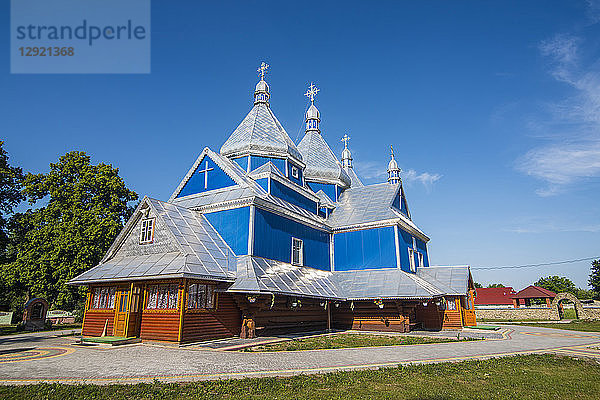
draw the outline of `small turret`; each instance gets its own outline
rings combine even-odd
[[[310,98],[311,104],[307,111],[305,115],[306,128],[306,132],[311,131],[316,131],[320,133],[319,125],[320,121],[320,112],[314,104],[314,99],[316,95],[320,90],[311,82],[309,89],[304,95]]]
[[[255,88],[254,97],[254,104],[262,103],[269,104],[270,93],[269,90],[269,86],[264,79],[264,77],[269,67],[270,66],[263,61],[257,71],[260,75],[260,80],[257,84]]]
[[[342,156],[341,160],[343,168],[352,168],[352,158],[350,150],[348,148],[348,142],[351,138],[346,134],[342,137],[341,141],[344,142],[344,149],[342,152]]]
[[[394,147],[390,146],[391,152],[391,159],[388,165],[387,171],[388,175],[388,183],[393,184],[399,184],[401,181],[400,174],[401,170],[398,165],[395,159],[394,154],[393,148]]]

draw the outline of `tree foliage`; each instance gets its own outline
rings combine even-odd
[[[571,280],[565,277],[555,276],[550,276],[546,277],[541,277],[535,284],[535,285],[551,291],[556,292],[554,293],[567,292],[577,296],[579,290],[576,286]]]
[[[590,287],[592,288],[594,298],[600,298],[600,260],[593,260],[591,267],[591,271],[588,282]]]
[[[21,185],[23,177],[22,168],[10,166],[8,154],[3,148],[4,142],[0,140],[0,263],[5,263],[7,260],[6,250],[8,242],[7,226],[8,224],[8,216],[12,214],[13,208],[23,200],[23,196],[21,192]]]
[[[58,163],[50,164],[50,171],[45,174],[26,174],[22,189],[30,204],[40,206],[15,216],[11,224],[11,252],[16,256],[5,274],[16,297],[23,294],[44,297],[58,308],[73,309],[82,299],[82,292],[76,288],[66,285],[67,281],[97,264],[122,228],[125,221],[131,214],[132,210],[127,203],[137,199],[137,194],[126,187],[116,168],[106,164],[91,165],[89,156],[82,152],[70,152],[60,158]]]
[[[489,288],[504,288],[505,286],[504,284],[498,283],[493,283],[495,284],[490,284],[486,287]]]

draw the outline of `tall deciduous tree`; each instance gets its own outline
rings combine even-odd
[[[23,196],[21,192],[21,185],[23,177],[22,168],[10,166],[8,154],[3,148],[4,142],[0,140],[0,263],[7,262],[7,257],[6,250],[8,242],[7,227],[8,217],[12,212],[14,207],[23,200]]]
[[[16,258],[11,265],[12,286],[33,296],[42,296],[58,307],[72,309],[82,300],[82,291],[66,285],[67,281],[97,264],[122,228],[125,221],[131,214],[132,210],[127,203],[137,199],[137,194],[127,188],[117,169],[105,164],[92,165],[89,156],[82,152],[70,152],[60,158],[59,163],[51,164],[48,174],[29,174],[25,176],[23,192],[27,197],[31,205],[48,201],[46,205],[15,216],[12,226]]]
[[[600,260],[592,260],[591,271],[588,283],[594,293],[594,298],[600,298]]]
[[[11,301],[10,292],[10,286],[5,274],[6,265],[11,259],[7,251],[9,241],[7,232],[9,217],[12,213],[14,207],[23,200],[23,196],[21,192],[21,183],[23,178],[22,169],[18,167],[14,167],[9,164],[9,158],[7,152],[3,149],[4,142],[0,140],[0,309],[9,309]]]
[[[571,293],[577,295],[578,288],[576,286],[571,280],[565,277],[555,276],[550,276],[541,278],[535,283],[535,285],[554,292],[556,293],[565,292]]]

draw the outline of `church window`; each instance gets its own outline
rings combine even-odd
[[[424,257],[422,253],[417,253],[418,255],[418,261],[419,267],[424,267]]]
[[[292,177],[298,179],[299,177],[299,171],[297,167],[293,166],[291,168],[291,173]]]
[[[299,239],[295,238],[292,238],[292,252],[291,263],[294,265],[303,265],[303,241]]]
[[[416,272],[415,259],[415,255],[414,257],[415,252],[413,249],[409,248],[408,250],[409,258],[410,271],[412,272]]]
[[[142,220],[140,239],[140,244],[146,244],[151,243],[153,242],[154,234],[155,218],[150,218]]]
[[[148,299],[146,307],[148,309],[173,309],[177,308],[179,292],[179,284],[162,284],[160,285],[152,285],[148,286]]]
[[[93,290],[92,296],[92,309],[110,309],[114,308],[116,287],[98,287]]]
[[[195,283],[188,286],[188,300],[187,309],[213,309],[215,306],[215,289],[214,285],[198,284]]]

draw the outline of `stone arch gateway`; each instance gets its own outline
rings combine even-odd
[[[554,315],[555,313],[556,319],[560,319],[559,307],[559,303],[564,300],[571,301],[574,305],[577,317],[580,319],[588,319],[588,316],[585,311],[581,302],[572,293],[562,292],[557,294],[552,303],[551,306]]]

